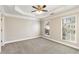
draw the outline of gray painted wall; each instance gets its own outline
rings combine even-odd
[[[4,26],[5,30],[4,28],[5,34],[5,42],[10,41],[12,41],[22,39],[33,37],[41,35],[40,34],[40,22],[38,21],[27,19],[25,19],[13,17],[6,16],[4,20],[5,24],[5,28]]]
[[[44,37],[52,39],[50,40],[55,40],[63,43],[72,45],[78,47],[79,47],[79,25],[78,27],[79,23],[79,8],[78,10],[76,9],[74,10],[67,11],[59,14],[57,14],[46,18],[42,18],[41,21],[41,36]],[[77,37],[76,41],[78,41],[76,43],[65,41],[61,39],[61,23],[62,17],[67,16],[72,16],[73,15],[77,16]],[[44,23],[45,21],[49,21],[50,23],[50,29],[51,27],[50,32],[50,36],[45,36],[44,31]]]

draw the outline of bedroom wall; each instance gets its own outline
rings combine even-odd
[[[71,46],[75,48],[78,48],[79,50],[79,25],[78,27],[79,23],[79,9],[78,8],[73,10],[72,10],[61,13],[47,17],[48,18],[42,18],[41,21],[41,35],[43,38],[47,38],[47,39],[61,43]],[[72,16],[73,15],[77,16],[77,36],[76,43],[72,42],[65,41],[61,39],[61,23],[62,17],[68,16]],[[49,36],[45,36],[44,31],[44,23],[45,21],[49,21],[50,23],[50,35]]]
[[[5,33],[5,36],[4,34],[5,38],[5,42],[14,41],[22,39],[26,39],[30,38],[37,37],[40,35],[40,23],[41,22],[37,21],[39,19],[36,20],[28,19],[19,18],[17,17],[5,16],[4,19],[5,17],[4,21],[5,25],[4,24],[5,31],[4,29]]]

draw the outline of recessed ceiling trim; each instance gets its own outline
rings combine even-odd
[[[54,13],[53,15],[54,16],[58,14],[58,15],[63,13],[66,12],[71,11],[69,10],[74,10],[79,8],[79,6],[75,6],[71,8],[65,9],[62,8],[65,6],[58,6],[60,7],[56,8],[56,10],[59,9],[63,10],[63,11],[56,13],[55,14],[53,10],[50,12],[49,12],[47,16],[42,17],[40,18],[46,18],[44,17],[52,16],[52,15],[49,14]],[[56,12],[56,11],[55,10],[55,12]]]
[[[31,4],[30,6],[28,5],[21,6],[15,5],[12,7],[13,6],[6,7],[8,6],[3,6],[4,9],[5,7],[4,11],[5,9],[4,13],[14,14],[12,15],[16,14],[15,15],[17,14],[19,16],[29,17],[34,18],[42,18],[49,17],[52,12],[53,14],[53,15],[64,12],[70,9],[71,9],[73,8],[70,8],[75,6],[66,5],[68,6],[64,5],[53,6],[55,5],[51,6],[53,5],[49,6],[51,5],[47,5],[46,9],[50,11],[49,12],[41,14],[31,13],[31,12],[33,9]],[[70,6],[71,7],[69,7],[69,6]],[[10,11],[9,12],[9,10],[10,10]]]
[[[38,18],[28,17],[18,15],[8,14],[10,13],[5,13],[2,15],[7,16],[14,17],[24,19],[28,20],[32,20],[39,21],[39,19]]]
[[[23,15],[28,16],[35,17],[35,15],[28,13],[23,12],[18,6],[15,6],[15,11],[16,11]]]
[[[45,19],[50,18],[53,19],[51,18],[61,17],[61,16],[64,17],[62,16],[72,15],[76,13],[79,13],[79,8],[73,8],[75,9],[68,10],[57,14],[53,15],[53,17],[52,16],[48,17],[45,17],[47,18]]]

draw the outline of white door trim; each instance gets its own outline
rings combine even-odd
[[[4,34],[4,17],[5,16],[1,15],[2,20],[1,23],[1,30],[2,28],[1,37],[2,37],[1,40],[2,40],[1,45],[2,47],[4,44],[4,39],[5,41],[4,37],[5,39]]]
[[[0,54],[1,52],[1,12],[0,14]]]

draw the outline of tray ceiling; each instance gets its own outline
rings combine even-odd
[[[35,12],[30,12],[36,9],[32,8],[32,5],[4,5],[2,6],[3,8],[5,13],[17,15],[27,16],[32,17],[40,18],[49,16],[51,13],[51,15],[59,13],[63,11],[69,10],[73,8],[79,7],[79,6],[73,5],[45,5],[48,6],[44,9],[49,11],[47,12],[43,12],[42,14],[38,14]]]

